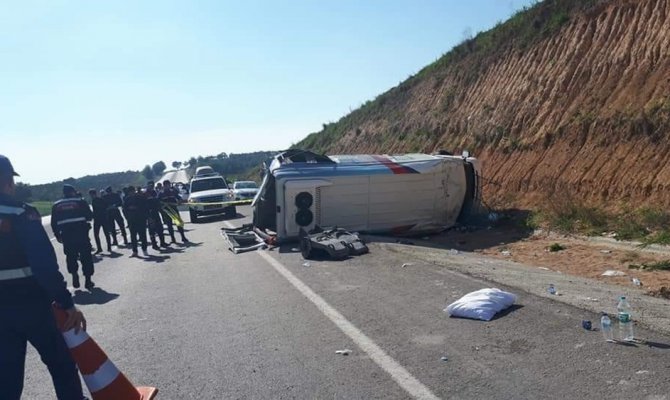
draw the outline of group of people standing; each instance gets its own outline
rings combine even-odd
[[[18,174],[7,157],[0,155],[0,400],[19,400],[22,395],[27,344],[31,342],[50,372],[58,400],[85,400],[77,367],[73,361],[63,336],[65,331],[72,338],[70,331],[86,330],[86,320],[82,312],[75,306],[72,296],[60,271],[53,245],[43,227],[40,213],[33,207],[16,199],[16,185],[15,178]],[[57,240],[63,244],[68,271],[73,275],[73,287],[79,287],[78,260],[82,263],[87,289],[95,287],[91,279],[93,272],[92,248],[89,233],[93,221],[97,252],[101,252],[99,232],[104,231],[110,253],[117,242],[116,224],[126,244],[128,240],[125,228],[124,215],[130,230],[133,256],[137,256],[138,238],[145,255],[147,247],[146,232],[150,230],[153,247],[166,246],[163,223],[167,225],[170,238],[175,242],[173,217],[179,222],[177,206],[181,201],[179,194],[169,181],[164,181],[162,187],[149,182],[145,188],[127,187],[122,197],[108,188],[100,195],[94,190],[90,191],[93,210],[71,184],[63,187],[63,199],[55,202],[52,208],[51,225]],[[52,305],[61,309],[67,314],[64,324],[58,328],[52,312]],[[178,228],[182,241],[187,242],[180,222]]]
[[[86,288],[90,289],[95,286],[91,278],[94,272],[92,254],[93,250],[88,233],[91,227],[89,222],[93,220],[93,230],[96,247],[95,254],[103,252],[99,233],[102,229],[109,253],[113,251],[111,246],[118,246],[118,232],[121,235],[125,246],[131,245],[133,258],[138,256],[138,247],[141,247],[144,256],[149,256],[147,234],[154,250],[169,247],[163,228],[165,224],[172,243],[176,243],[175,232],[175,224],[183,243],[188,243],[183,227],[179,220],[177,207],[182,200],[177,189],[173,187],[169,179],[155,185],[153,181],[149,181],[145,188],[130,186],[123,188],[122,192],[114,192],[111,186],[99,192],[95,189],[89,190],[91,208],[72,185],[63,185],[63,198],[53,204],[51,219],[51,226],[57,240],[63,244],[68,273],[72,274],[72,283],[75,288],[80,288],[78,269],[81,262]],[[129,230],[130,240],[126,231],[126,224]]]

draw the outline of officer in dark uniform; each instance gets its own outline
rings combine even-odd
[[[77,331],[86,327],[84,316],[74,305],[58,266],[54,249],[42,225],[41,218],[36,209],[13,199],[15,188],[13,167],[6,157],[0,155],[0,399],[5,400],[19,400],[23,389],[26,349],[27,341],[37,350],[52,376],[57,398],[61,400],[79,400],[84,398],[78,372],[61,333],[58,329],[51,308],[52,301],[67,312],[68,318],[64,327],[66,331],[73,328]]]
[[[90,189],[89,194],[91,198],[91,205],[93,210],[94,232],[94,237],[97,247],[96,254],[102,253],[102,248],[100,238],[100,230],[102,229],[106,242],[108,251],[112,252],[110,233],[108,229],[107,208],[106,202],[100,197],[99,197],[96,189]]]
[[[128,242],[125,227],[124,220],[118,208],[123,206],[122,197],[117,193],[113,193],[111,185],[105,189],[106,194],[101,198],[107,203],[108,227],[113,241],[113,245],[118,245],[116,233],[116,228],[115,224],[118,224],[120,230],[123,238],[124,243],[127,247]]]
[[[90,226],[89,222],[94,218],[87,202],[78,196],[73,186],[65,184],[63,188],[64,198],[54,203],[51,218],[51,226],[57,240],[63,244],[68,272],[72,274],[72,283],[75,288],[79,288],[78,259],[81,261],[83,273],[85,277],[85,288],[90,289],[95,286],[91,278],[94,272],[93,261],[91,253],[92,249],[89,236]]]
[[[147,200],[148,214],[148,228],[153,250],[159,250],[160,248],[156,238],[157,235],[161,247],[166,247],[168,246],[165,240],[163,229],[163,224],[160,212],[161,208],[161,204],[158,198],[158,193],[154,187],[154,181],[148,181],[145,193],[144,194]]]
[[[175,214],[179,213],[177,206],[182,200],[177,189],[172,186],[170,180],[165,180],[163,183],[163,189],[159,196],[159,200]],[[162,211],[163,220],[166,222],[169,233],[171,237],[172,243],[177,243],[175,238],[172,218],[164,211]],[[183,226],[177,226],[178,230],[181,236],[182,242],[187,243],[188,241],[185,236]]]
[[[127,219],[130,231],[133,256],[138,256],[138,240],[140,241],[144,257],[148,256],[147,249],[147,230],[148,210],[146,198],[141,194],[136,192],[136,189],[132,186],[127,187],[127,193],[124,197],[123,209]]]

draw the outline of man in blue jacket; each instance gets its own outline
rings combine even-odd
[[[20,400],[23,386],[27,341],[37,350],[51,374],[58,400],[75,400],[84,399],[77,369],[70,355],[62,335],[58,329],[51,308],[52,301],[67,312],[68,317],[64,327],[66,331],[74,328],[77,332],[87,326],[83,315],[74,305],[71,295],[68,291],[63,277],[59,271],[54,249],[42,225],[41,218],[36,209],[14,199],[15,187],[14,178],[16,174],[9,160],[0,154],[0,399],[5,400]]]

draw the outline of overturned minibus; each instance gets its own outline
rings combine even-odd
[[[315,227],[338,227],[357,232],[412,235],[440,231],[450,227],[480,208],[480,168],[477,160],[464,152],[463,156],[416,154],[394,155],[320,155],[312,152],[294,149],[283,152],[274,157],[266,167],[262,185],[252,204],[254,227],[273,232],[279,242],[298,239],[301,228],[308,232]]]

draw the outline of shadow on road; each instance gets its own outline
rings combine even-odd
[[[161,248],[160,253],[162,254],[166,254],[183,253],[184,251],[184,249],[179,247],[180,248],[170,247],[164,247],[166,248]]]
[[[194,242],[188,241],[190,242],[180,243],[176,243],[177,246],[181,248],[198,247],[202,245],[204,243],[202,242]]]
[[[514,304],[512,305],[506,309],[499,312],[491,319],[491,321],[495,321],[504,317],[514,312],[523,308],[524,306],[520,304]]]
[[[111,251],[113,252],[107,254],[103,253],[97,254],[99,255],[95,258],[98,260],[102,260],[105,258],[113,258],[111,259],[122,257],[123,255],[122,253],[114,251]]]
[[[215,222],[228,221],[232,221],[244,218],[246,216],[245,215],[238,213],[233,217],[227,217],[223,214],[214,215],[210,216],[200,216],[198,222],[194,223],[195,225]]]
[[[297,243],[293,243],[283,244],[277,247],[279,253],[285,254],[286,253],[300,253],[300,249],[298,243],[296,242]]]
[[[661,349],[666,350],[670,349],[670,344],[655,342],[650,341],[646,341],[643,343],[649,347]]]
[[[157,255],[151,254],[147,257],[143,257],[143,261],[148,262],[162,263],[171,258],[170,256],[166,255]]]
[[[76,290],[73,296],[73,299],[76,304],[83,305],[97,304],[100,305],[105,304],[119,297],[119,294],[113,293],[108,292],[103,289],[95,287],[89,291]]]
[[[454,249],[466,252],[472,252],[478,250],[501,247],[516,242],[524,240],[532,235],[532,230],[525,228],[523,222],[530,214],[528,210],[510,209],[499,212],[501,216],[496,222],[484,221],[479,221],[475,224],[453,228],[438,234],[429,235],[403,236],[361,235],[367,243],[394,243],[439,249]]]

